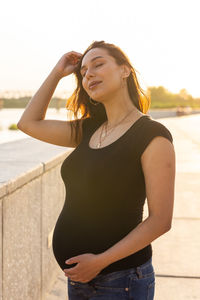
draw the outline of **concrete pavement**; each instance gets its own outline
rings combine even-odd
[[[183,300],[200,299],[200,129],[200,114],[171,118],[158,119],[158,121],[165,125],[171,132],[173,136],[176,155],[176,172],[174,212],[171,230],[159,238],[152,242],[153,252],[153,263],[156,275],[156,279],[155,300],[175,300],[179,299]],[[66,299],[67,295],[67,280],[61,271],[51,291],[47,296],[46,300]],[[147,216],[147,206],[145,206],[144,217]]]
[[[200,200],[200,118],[200,114],[175,118],[159,119],[159,121],[166,125],[173,135],[176,154],[176,169],[175,192],[175,198],[173,220],[171,230],[164,235],[160,237],[152,243],[154,252],[153,259],[153,263],[155,267],[156,277],[156,289],[155,300],[175,300],[179,298],[180,300],[200,299]]]

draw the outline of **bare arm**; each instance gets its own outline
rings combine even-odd
[[[76,144],[73,136],[71,140],[71,129],[70,122],[74,122],[72,121],[48,120],[44,120],[49,103],[56,88],[61,78],[68,75],[72,73],[77,64],[78,58],[82,55],[75,52],[70,52],[62,56],[62,57],[57,64],[50,73],[44,82],[36,93],[32,98],[28,104],[17,125],[20,130],[33,137],[46,142],[58,145],[69,147],[75,147]]]
[[[52,96],[61,78],[57,72],[53,69],[41,86],[32,98],[28,104],[18,123],[18,125],[26,126],[29,122],[34,121],[39,121],[44,119],[46,114],[47,109]]]

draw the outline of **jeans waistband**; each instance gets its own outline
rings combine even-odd
[[[101,274],[96,276],[92,281],[92,282],[96,280],[101,279],[103,277],[104,279],[112,277],[115,278],[125,275],[137,273],[138,277],[141,278],[142,276],[142,270],[146,268],[150,265],[152,264],[152,256],[148,261],[141,265],[137,267],[134,267],[127,269],[106,274]]]

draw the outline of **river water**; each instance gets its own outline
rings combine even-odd
[[[19,130],[9,130],[8,127],[12,124],[16,124],[19,120],[24,112],[24,108],[22,109],[8,109],[2,108],[4,109],[0,109],[0,144],[16,140],[31,137]],[[62,109],[57,110],[54,108],[48,108],[47,111],[45,119],[47,119],[68,120],[67,111],[65,108],[60,108]],[[158,109],[154,110],[149,110],[148,114],[149,114],[154,118],[156,119],[170,117],[176,117],[176,109],[165,109],[159,110],[161,109]]]
[[[31,137],[19,130],[9,130],[8,128],[11,124],[15,124],[18,122],[22,115],[24,111],[24,109],[1,109],[0,112],[0,143],[3,143],[12,141],[29,137]],[[46,115],[46,119],[52,119],[67,120],[67,111],[64,107],[58,111],[56,109],[52,108],[48,108]]]

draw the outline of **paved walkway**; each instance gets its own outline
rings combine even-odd
[[[173,135],[176,154],[176,173],[174,210],[172,226],[171,230],[156,240],[152,242],[153,252],[153,263],[156,275],[156,283],[155,300],[175,300],[179,299],[183,300],[200,299],[200,200],[200,129],[200,114],[175,118],[165,118],[157,120],[166,125]],[[61,272],[46,300],[67,299],[67,280]],[[144,217],[147,215],[147,206],[145,206]]]
[[[200,129],[200,114],[182,117],[162,119],[158,120],[168,127],[172,134],[174,139],[174,143],[176,154],[176,168],[175,197],[174,210],[172,226],[171,230],[164,235],[160,237],[152,243],[154,252],[153,259],[156,275],[156,289],[155,300],[175,300],[179,299],[184,300],[196,299],[200,300],[200,200]]]

